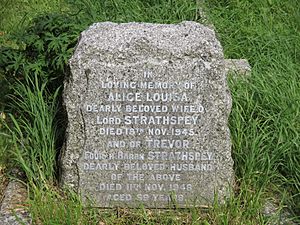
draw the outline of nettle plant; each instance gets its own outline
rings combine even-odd
[[[32,25],[23,31],[9,35],[7,42],[14,43],[14,47],[0,47],[0,67],[4,72],[6,78],[10,80],[14,79],[21,80],[29,76],[37,75],[42,82],[50,82],[50,84],[55,85],[51,88],[56,88],[60,85],[65,73],[67,72],[67,62],[70,57],[75,46],[81,30],[83,29],[82,26],[77,24],[75,17],[61,14],[51,14],[47,15],[42,15],[32,20]]]

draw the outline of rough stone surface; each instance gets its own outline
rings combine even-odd
[[[281,202],[278,200],[268,200],[265,204],[262,212],[264,216],[268,218],[268,224],[284,225],[296,225],[295,218],[288,209],[287,207],[279,207],[279,205],[278,203],[276,204],[275,202]]]
[[[24,225],[31,224],[31,219],[29,215],[29,214],[24,207],[25,202],[27,198],[27,191],[25,187],[20,182],[13,180],[11,180],[5,190],[4,195],[3,201],[2,201],[0,209],[0,224],[3,225]]]
[[[249,75],[251,72],[251,67],[248,61],[249,60],[243,59],[225,59],[225,67],[226,73],[231,72],[243,75]]]
[[[84,199],[89,199],[100,207],[126,206],[133,207],[142,203],[147,207],[166,208],[175,202],[180,207],[199,205],[206,205],[212,202],[216,191],[221,199],[225,196],[233,176],[230,136],[227,122],[231,107],[231,99],[226,82],[225,66],[222,48],[213,30],[195,22],[183,22],[176,25],[135,23],[119,24],[106,22],[95,24],[83,32],[70,63],[72,75],[65,83],[64,100],[68,118],[68,125],[65,146],[61,156],[61,184],[69,186],[80,192]]]

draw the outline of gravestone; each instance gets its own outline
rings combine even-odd
[[[147,207],[164,208],[174,204],[180,207],[209,204],[213,201],[215,192],[221,200],[225,196],[232,181],[233,175],[230,136],[227,124],[231,106],[231,98],[227,86],[222,48],[213,30],[195,22],[184,22],[175,25],[165,24],[132,23],[120,24],[105,22],[94,24],[83,32],[70,63],[72,74],[65,83],[64,99],[68,120],[65,145],[61,157],[61,183],[78,191],[84,199],[89,199],[98,207],[128,206],[133,207],[143,204]]]

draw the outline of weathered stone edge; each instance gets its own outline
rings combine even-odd
[[[21,224],[24,225],[28,225],[32,224],[32,220],[29,213],[24,207],[25,202],[27,198],[27,189],[21,182],[14,180],[10,180],[4,192],[4,197],[2,202],[0,206],[0,224],[3,225],[17,225]]]
[[[250,75],[251,71],[251,67],[247,59],[225,59],[225,70],[226,74],[231,73],[233,73],[241,75]]]

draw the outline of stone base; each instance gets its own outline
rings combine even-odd
[[[24,209],[24,204],[27,198],[27,190],[25,186],[19,182],[14,180],[11,180],[6,188],[5,193],[4,191],[4,196],[0,209],[0,224],[3,225],[21,225],[19,224],[26,225],[31,224],[32,222],[28,212]]]

